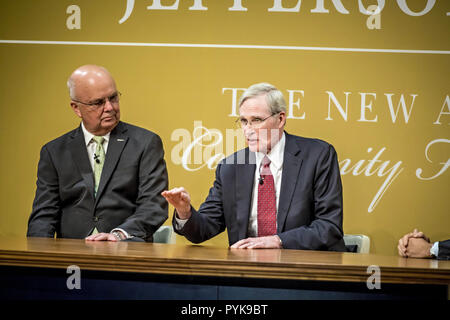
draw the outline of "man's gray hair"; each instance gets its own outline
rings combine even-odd
[[[262,95],[266,95],[266,100],[269,107],[270,114],[276,114],[282,112],[286,112],[286,103],[284,99],[283,95],[277,88],[272,85],[268,83],[258,83],[251,86],[244,92],[240,98],[239,103],[239,108],[247,99],[256,97]]]
[[[67,86],[69,91],[69,95],[71,99],[75,99],[75,83],[71,76],[67,81]]]

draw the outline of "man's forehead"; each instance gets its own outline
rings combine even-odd
[[[265,115],[270,114],[270,112],[269,108],[266,103],[252,103],[251,100],[249,104],[245,104],[245,101],[244,103],[239,110],[239,115],[242,117],[260,117]]]
[[[115,83],[112,78],[85,78],[84,81],[79,81],[75,87],[76,95],[83,95],[91,99],[102,98],[106,96],[110,95],[117,91]]]

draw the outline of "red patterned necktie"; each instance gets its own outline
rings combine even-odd
[[[276,211],[276,195],[274,183],[274,179],[269,167],[271,162],[266,155],[261,162],[260,173],[260,181],[258,185],[257,219],[258,227],[258,237],[262,236],[275,235],[277,230]]]

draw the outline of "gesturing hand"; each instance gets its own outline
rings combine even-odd
[[[168,191],[163,191],[161,194],[170,204],[174,206],[180,219],[189,219],[191,215],[190,194],[182,187],[174,188]]]

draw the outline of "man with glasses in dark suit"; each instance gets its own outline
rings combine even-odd
[[[175,207],[173,222],[175,231],[195,243],[204,242],[227,229],[230,248],[275,248],[346,251],[343,236],[342,186],[336,152],[332,146],[324,141],[291,135],[284,131],[286,120],[286,104],[281,92],[270,84],[260,83],[252,86],[243,93],[239,103],[239,122],[249,147],[235,153],[222,161],[216,169],[216,178],[207,198],[197,211],[191,206],[189,193],[182,187],[163,192],[163,196]]]
[[[150,131],[120,121],[120,93],[112,76],[105,68],[94,65],[86,65],[78,68],[71,75],[67,83],[71,100],[71,108],[82,121],[79,127],[44,145],[41,151],[37,176],[37,187],[32,212],[29,219],[27,237],[38,237],[85,238],[89,240],[99,240],[116,241],[122,240],[143,241],[152,241],[152,235],[168,218],[167,203],[160,193],[168,187],[168,179],[162,142],[158,135]]]

